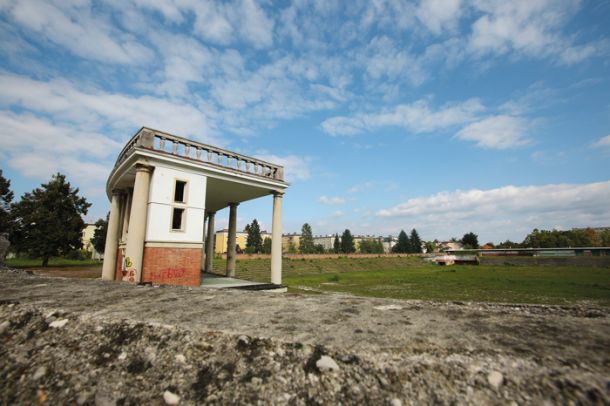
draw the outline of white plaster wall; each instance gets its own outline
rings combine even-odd
[[[160,166],[156,166],[152,176],[149,196],[146,241],[177,242],[202,242],[206,187],[207,177],[196,173]],[[185,223],[182,231],[171,231],[171,225],[172,207],[180,207],[185,208]],[[176,204],[173,200],[175,180],[187,181],[186,204]]]

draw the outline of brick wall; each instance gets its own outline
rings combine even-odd
[[[168,247],[145,247],[144,250],[142,282],[152,282],[156,284],[170,284],[179,285],[200,286],[201,249]]]
[[[121,271],[122,269],[123,255],[123,251],[120,247],[117,250],[117,260],[115,272],[115,276],[114,280],[117,281],[122,281],[123,276]]]

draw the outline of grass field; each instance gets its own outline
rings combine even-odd
[[[102,262],[98,260],[86,259],[88,260],[77,260],[62,258],[51,258],[49,261],[49,267],[83,267],[102,266]],[[13,258],[13,259],[6,259],[6,266],[16,268],[40,268],[42,264],[42,259]]]
[[[610,267],[544,266],[528,265],[524,266],[492,265],[442,267],[430,264],[416,257],[385,257],[373,258],[341,257],[322,259],[283,259],[283,282],[293,292],[311,293],[338,292],[362,296],[449,301],[477,301],[515,303],[569,304],[584,301],[610,307]],[[71,260],[55,258],[50,261],[49,274],[68,277],[99,277],[101,262],[89,260]],[[241,259],[237,261],[236,277],[243,279],[268,282],[270,277],[270,259]],[[7,261],[8,267],[25,268],[40,268],[41,260],[12,259]],[[225,260],[215,259],[213,268],[221,274],[226,266]]]
[[[366,296],[408,299],[521,303],[569,304],[586,300],[606,307],[610,305],[610,268],[575,267],[521,266],[491,265],[442,267],[426,263],[418,258],[365,258],[313,259],[297,260],[283,259],[283,283],[292,290],[312,293],[337,292]],[[268,281],[270,264],[268,259],[238,260],[236,273],[239,278]],[[216,261],[217,269],[224,269],[224,261]]]

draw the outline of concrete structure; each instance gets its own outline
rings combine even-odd
[[[504,248],[482,249],[474,249],[464,250],[468,253],[474,253],[480,256],[518,256],[541,257],[563,257],[586,256],[610,256],[610,247],[551,247],[547,248]],[[457,250],[448,250],[447,253],[455,253],[459,254],[463,249]]]
[[[230,230],[226,229],[216,231],[215,236],[214,254],[223,254],[227,253],[228,247],[229,235],[229,231]],[[247,233],[243,231],[236,231],[236,250],[238,253],[245,252],[247,240]],[[261,237],[263,241],[267,238],[271,238],[271,233],[265,231],[261,231]]]
[[[121,280],[133,283],[149,282],[188,285],[200,285],[202,271],[222,273],[232,277],[234,271],[237,240],[236,220],[239,203],[269,195],[273,195],[273,235],[281,231],[281,202],[283,194],[288,185],[284,180],[282,167],[264,161],[148,128],[144,127],[134,135],[121,152],[107,182],[106,189],[111,205],[102,278],[106,280]],[[227,246],[227,269],[212,270],[215,236],[214,227],[215,214],[226,207],[230,207]],[[272,260],[271,279],[273,283],[281,284],[281,246],[272,245]]]
[[[94,247],[92,241],[96,228],[95,224],[89,223],[85,225],[85,227],[82,232],[82,240],[81,238],[83,249],[90,253],[91,259],[103,259],[103,253],[99,253]]]

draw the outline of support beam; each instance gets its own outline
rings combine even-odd
[[[272,234],[271,265],[271,283],[280,285],[282,281],[282,208],[282,193],[275,192],[273,196]]]
[[[139,283],[142,279],[142,268],[145,237],[148,208],[148,201],[152,168],[148,166],[138,164],[136,167],[136,173],[132,199],[127,242],[125,256],[125,261],[128,281],[134,283]]]
[[[104,257],[102,275],[102,280],[114,280],[116,268],[118,241],[119,237],[120,207],[121,191],[114,190],[112,195],[110,215],[109,218],[104,253]]]
[[[229,215],[228,243],[227,250],[226,275],[228,277],[235,277],[236,249],[236,242],[237,220],[237,207],[240,203],[229,203],[230,212]]]
[[[215,212],[210,212],[208,215],[208,228],[206,242],[207,240],[206,247],[206,259],[205,272],[211,273],[213,269],[214,245],[214,237],[215,239],[214,230],[214,224]]]

